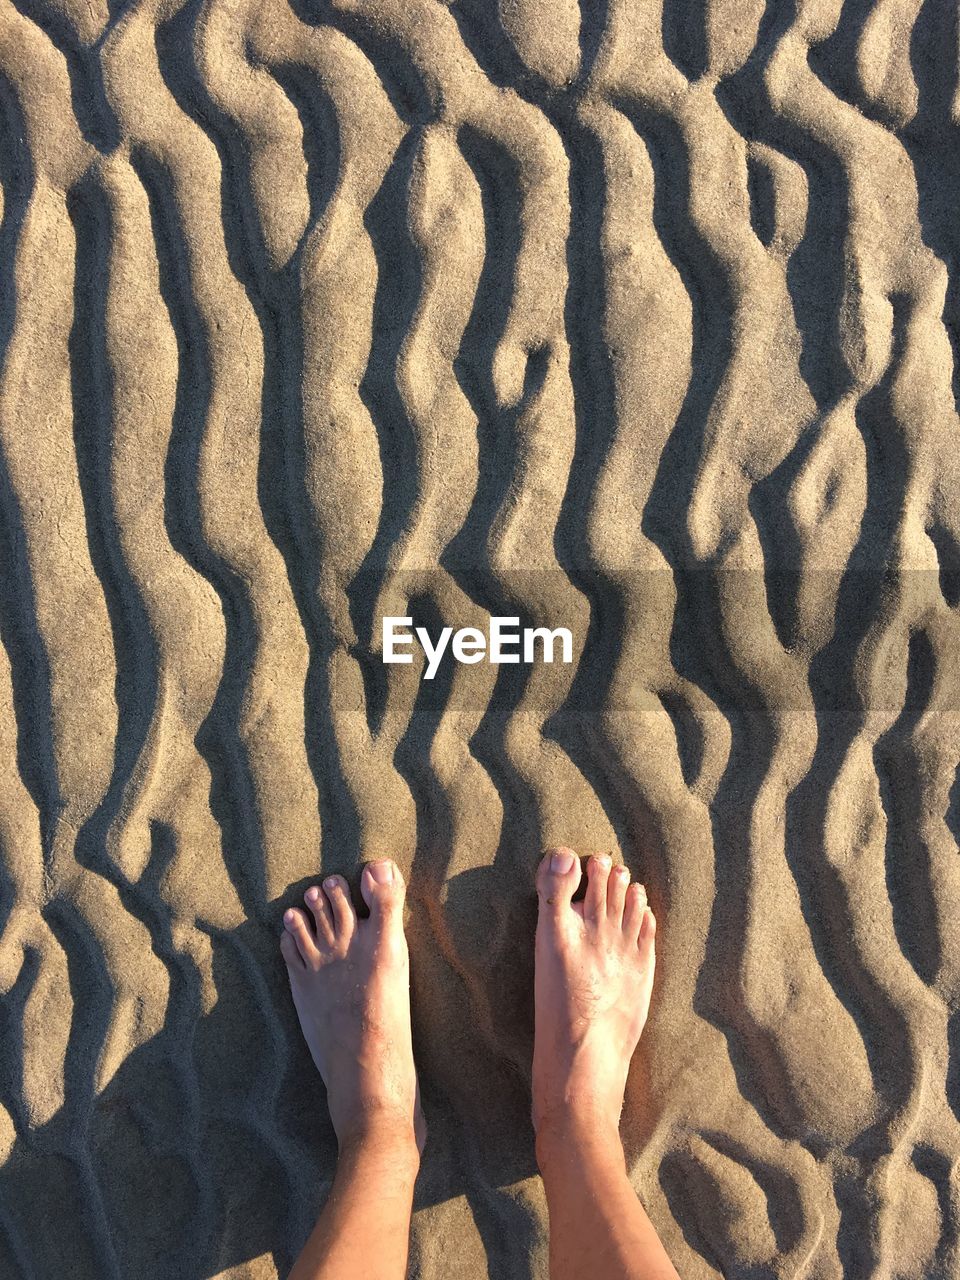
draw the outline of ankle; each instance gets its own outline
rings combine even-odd
[[[413,1121],[386,1113],[372,1112],[357,1119],[348,1127],[338,1132],[338,1158],[342,1160],[357,1158],[381,1158],[400,1168],[410,1167],[416,1172],[420,1162],[420,1153]]]
[[[538,1166],[543,1176],[553,1167],[571,1160],[599,1162],[625,1169],[625,1159],[618,1126],[610,1117],[589,1108],[579,1106],[556,1108],[541,1118],[537,1126],[535,1145]]]

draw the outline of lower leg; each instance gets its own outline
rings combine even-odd
[[[306,911],[295,907],[285,914],[281,944],[301,1029],[327,1088],[327,1100],[339,1145],[338,1164],[331,1192],[289,1280],[403,1279],[406,1269],[413,1190],[425,1134],[412,1052],[408,955],[402,920],[404,885],[396,864],[385,860],[365,867],[360,888],[370,909],[370,919],[357,920],[343,878],[334,876],[305,892]]]
[[[291,1273],[288,1280],[351,1280],[370,1277],[386,1280],[402,1280],[406,1272],[413,1190],[420,1158],[413,1135],[388,1131],[370,1133],[341,1149],[332,1190],[316,1224]]]
[[[592,858],[588,865],[588,887],[582,904],[571,901],[581,878],[580,862],[570,850],[555,850],[544,859],[538,873],[539,912],[536,942],[536,1022],[533,1080],[533,1114],[538,1162],[544,1182],[550,1220],[550,1280],[677,1280],[677,1274],[628,1179],[618,1130],[629,1063],[646,1019],[653,982],[655,921],[641,885],[630,885],[626,868],[610,869],[609,859]]]
[[[599,1134],[592,1124],[584,1128],[573,1118],[567,1125],[554,1125],[537,1142],[537,1155],[546,1193],[550,1223],[550,1280],[678,1280],[676,1272],[628,1178],[618,1132]]]

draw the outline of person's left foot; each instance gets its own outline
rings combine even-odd
[[[281,950],[287,966],[294,1003],[308,1047],[327,1088],[328,1106],[340,1146],[376,1134],[414,1138],[421,1152],[426,1137],[412,1050],[408,951],[403,929],[404,882],[398,867],[389,859],[367,864],[361,876],[361,893],[370,910],[370,919],[358,920],[343,877],[333,875],[305,892],[306,911],[294,907],[285,912]]]

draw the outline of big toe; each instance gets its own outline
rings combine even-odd
[[[555,915],[568,908],[581,880],[581,868],[579,859],[572,849],[559,847],[546,852],[537,871],[537,888],[541,915]]]
[[[392,859],[381,859],[367,864],[364,868],[360,883],[361,893],[370,911],[371,920],[377,928],[402,927],[402,909],[405,893],[405,885],[399,868]]]

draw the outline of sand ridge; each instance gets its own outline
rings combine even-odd
[[[432,1137],[419,1185],[412,1255],[419,1276],[544,1277],[546,1214],[529,1132],[533,871],[545,844],[614,850],[646,884],[661,925],[659,984],[623,1113],[633,1179],[684,1277],[942,1277],[958,1270],[960,811],[957,192],[960,180],[955,12],[942,0],[607,0],[322,0],[1,0],[0,72],[0,1276],[142,1277],[283,1275],[330,1181],[336,1144],[296,1025],[276,947],[282,911],[323,869],[356,879],[361,859],[390,852],[407,875],[416,1049]],[[570,668],[444,667],[435,682],[378,660],[380,618],[412,615],[426,624],[485,627],[490,614],[572,629],[579,642]]]

